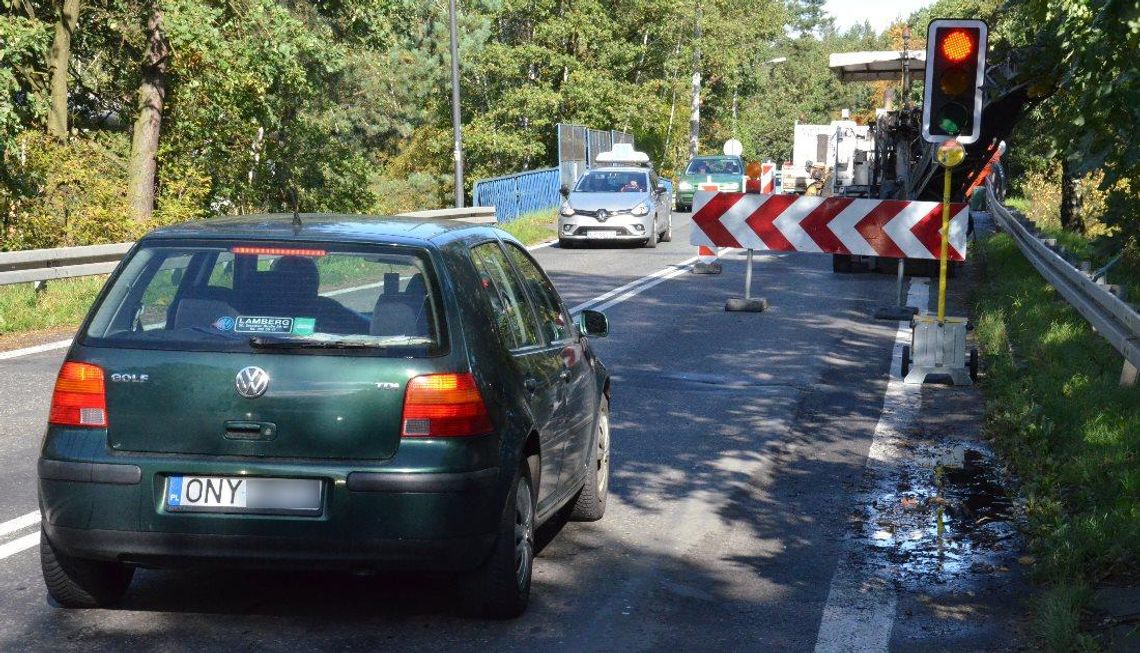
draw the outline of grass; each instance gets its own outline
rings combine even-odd
[[[987,431],[1022,479],[1035,577],[1046,586],[1035,606],[1036,632],[1048,650],[1084,650],[1095,641],[1080,631],[1082,611],[1089,605],[1092,585],[1109,577],[1136,578],[1140,573],[1140,388],[1121,388],[1118,384],[1123,362],[1121,356],[1102,338],[1034,271],[1008,235],[997,234],[981,245],[984,276],[973,297],[979,344],[990,366],[985,383],[987,402]]]
[[[513,221],[498,226],[517,238],[526,245],[531,245],[547,241],[557,236],[556,225],[557,214],[555,209],[549,209],[525,214]]]
[[[37,293],[32,284],[18,284],[0,287],[0,335],[67,327],[77,328],[105,281],[104,275],[78,278],[49,281],[42,292]]]

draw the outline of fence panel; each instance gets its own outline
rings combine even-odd
[[[475,206],[494,206],[499,224],[510,222],[527,213],[555,208],[560,202],[561,173],[558,167],[524,172],[513,175],[476,181],[473,191],[473,202]]]
[[[557,127],[561,184],[571,187],[575,184],[579,177],[585,173],[588,168],[587,143],[587,129],[583,126],[558,123]]]
[[[594,168],[597,164],[597,157],[600,153],[608,151],[612,149],[612,133],[608,131],[590,129],[588,132],[588,158],[589,168]]]

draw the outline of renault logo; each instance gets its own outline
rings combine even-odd
[[[239,395],[248,398],[257,398],[264,394],[270,382],[270,378],[269,374],[259,367],[253,366],[249,366],[238,372],[235,381],[235,386]]]
[[[599,209],[596,214],[596,219],[600,222],[605,222],[608,218],[608,212],[603,209]]]

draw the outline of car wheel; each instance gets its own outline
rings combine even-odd
[[[40,554],[42,574],[50,596],[60,605],[67,608],[95,608],[110,605],[121,599],[128,589],[134,574],[134,569],[117,563],[74,558],[56,551],[41,527]]]
[[[910,356],[911,349],[909,345],[903,345],[901,353],[901,367],[900,372],[903,379],[909,374],[911,363]]]
[[[521,615],[526,609],[529,599],[535,549],[534,534],[536,527],[536,512],[532,470],[537,469],[537,456],[522,463],[517,472],[499,523],[495,545],[486,561],[468,577],[464,594],[467,612],[475,616],[491,618],[512,618]]]
[[[670,215],[667,220],[666,230],[661,238],[661,242],[672,242],[672,227],[671,222],[672,216]]]
[[[649,231],[649,236],[644,243],[644,247],[649,248],[656,248],[658,241],[658,235],[656,231],[656,222],[651,227]]]
[[[585,481],[573,504],[569,518],[574,521],[598,521],[604,516],[607,502],[610,473],[610,435],[608,403],[603,398],[597,419],[596,440]]]

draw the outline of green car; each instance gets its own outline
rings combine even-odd
[[[240,566],[354,570],[417,569],[460,573],[463,603],[474,614],[501,617],[521,614],[529,600],[535,528],[567,505],[572,520],[598,520],[605,512],[609,475],[609,377],[588,339],[608,334],[606,317],[586,310],[573,322],[554,286],[526,250],[502,230],[455,222],[331,216],[246,216],[164,228],[141,239],[112,275],[82,326],[58,376],[38,466],[43,574],[51,597],[65,607],[104,606],[123,597],[136,567]]]
[[[692,210],[694,194],[702,184],[708,185],[715,184],[718,191],[743,191],[745,182],[745,169],[743,161],[740,156],[721,156],[698,156],[691,159],[679,183],[675,197],[678,211],[688,212]]]

